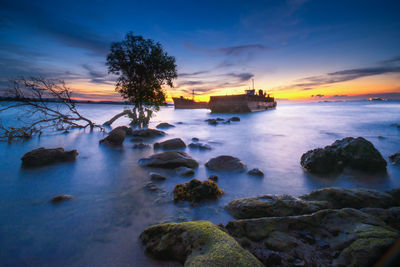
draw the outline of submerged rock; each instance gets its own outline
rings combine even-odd
[[[149,148],[150,146],[149,144],[141,143],[136,143],[138,144],[134,144],[133,147],[135,149],[142,149]]]
[[[241,219],[282,216],[290,216],[308,214],[327,207],[327,204],[323,202],[311,201],[307,201],[288,195],[264,195],[264,196],[241,198],[230,201],[225,207],[228,212],[235,218]]]
[[[156,128],[161,129],[170,128],[175,127],[174,125],[164,122],[159,124],[156,126]]]
[[[355,209],[347,208],[338,210],[323,210],[307,215],[250,219],[240,220],[229,222],[226,227],[229,233],[266,265],[271,262],[270,253],[280,255],[280,266],[292,266],[298,263],[307,266],[371,266],[393,244],[400,235],[398,231],[390,227],[377,217]]]
[[[27,153],[21,158],[22,162],[22,166],[26,167],[39,166],[56,163],[57,162],[74,161],[79,153],[78,154],[77,150],[65,151],[64,148],[60,148],[48,149],[41,147],[42,148],[35,149]]]
[[[127,133],[126,129],[121,126],[122,127],[118,127],[112,130],[107,137],[99,141],[99,143],[104,143],[110,145],[114,145],[118,146],[122,145]]]
[[[134,130],[132,133],[133,136],[137,137],[148,138],[157,137],[165,135],[165,132],[159,130],[153,129],[147,128],[149,129],[142,129]]]
[[[228,120],[231,121],[237,121],[235,122],[240,121],[240,118],[238,117],[232,117]]]
[[[176,173],[181,176],[187,177],[192,176],[196,173],[195,172],[192,168],[184,167],[180,167],[176,169]]]
[[[218,123],[219,122],[215,119],[208,119],[204,121],[208,122],[208,124],[213,125],[217,125]]]
[[[224,192],[219,188],[215,182],[210,180],[204,181],[200,181],[196,179],[192,179],[191,181],[183,184],[179,184],[175,186],[173,193],[174,193],[174,200],[176,201],[180,200],[185,201],[185,200],[193,202],[197,202],[203,200],[210,200],[219,198]]]
[[[161,260],[170,260],[177,261],[186,266],[238,266],[259,267],[263,266],[253,255],[239,245],[232,237],[210,222],[206,221],[191,221],[193,222],[172,223],[156,225],[148,227],[141,233],[140,238],[144,246],[146,253],[152,257]]]
[[[143,166],[155,167],[166,168],[176,168],[181,166],[185,166],[190,168],[194,168],[198,166],[198,162],[191,157],[191,156],[186,153],[182,151],[168,151],[166,152],[158,153],[146,158],[139,159],[139,164]]]
[[[154,181],[162,181],[166,180],[166,177],[160,174],[152,172],[151,174],[150,172],[150,176],[149,174],[151,180]]]
[[[390,156],[389,155],[389,159],[392,163],[396,164],[400,164],[400,152],[398,152],[394,154]]]
[[[137,137],[133,137],[133,139],[132,137],[130,141],[133,142],[142,142],[145,140],[143,138]]]
[[[350,137],[335,141],[332,145],[308,151],[301,156],[301,165],[310,172],[317,173],[327,173],[340,171],[345,167],[349,167],[355,169],[367,171],[382,171],[386,170],[386,166],[387,164],[378,150],[374,147],[372,143],[361,137],[356,138]]]
[[[53,198],[52,198],[51,202],[56,204],[57,203],[64,202],[62,201],[70,200],[74,198],[75,197],[71,195],[61,194],[63,195],[59,195]]]
[[[192,149],[206,150],[210,150],[212,149],[211,146],[207,145],[209,144],[197,143],[198,142],[194,143],[191,143],[187,146]]]
[[[264,176],[264,174],[261,170],[257,168],[254,168],[249,171],[248,172],[249,175],[256,176]]]
[[[199,140],[199,138],[193,137],[192,140],[194,142],[198,142]]]
[[[158,142],[154,144],[154,148],[157,149],[178,149],[185,148],[186,146],[182,139],[178,138],[174,138],[161,142],[158,143]]]
[[[211,159],[204,165],[208,168],[212,170],[219,171],[244,171],[246,168],[246,164],[239,159],[231,156],[226,155],[222,155]]]
[[[216,182],[218,181],[218,176],[214,175],[210,175],[208,179],[213,181]]]

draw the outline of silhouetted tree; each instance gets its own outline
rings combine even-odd
[[[94,123],[89,119],[81,115],[78,110],[75,103],[71,97],[72,93],[62,80],[53,80],[40,77],[33,77],[27,78],[22,77],[12,81],[12,86],[8,92],[11,102],[4,102],[0,104],[0,113],[9,110],[16,110],[16,118],[22,126],[7,126],[0,120],[0,139],[6,138],[10,141],[15,138],[29,138],[36,134],[40,135],[45,128],[52,128],[60,130],[66,130],[72,128],[83,128],[90,127],[90,129],[97,127],[102,128],[101,126]]]
[[[169,56],[163,49],[161,44],[150,39],[145,39],[141,36],[136,36],[129,32],[123,41],[112,43],[110,52],[107,57],[108,72],[119,76],[116,85],[116,90],[126,99],[134,105],[133,110],[127,110],[117,115],[105,124],[110,125],[118,118],[125,115],[129,116],[132,120],[132,124],[140,127],[144,127],[148,124],[153,112],[159,110],[160,105],[165,104],[165,93],[162,87],[165,85],[173,87],[173,80],[177,78],[177,74],[175,60],[174,56]]]

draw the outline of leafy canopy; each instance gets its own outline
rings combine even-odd
[[[176,66],[174,57],[169,55],[163,51],[161,44],[150,39],[145,39],[141,36],[136,36],[129,32],[123,41],[112,43],[110,52],[107,57],[108,72],[119,76],[116,85],[116,91],[120,93],[123,98],[127,99],[134,104],[137,109],[143,106],[153,106],[158,109],[159,106],[165,102],[165,93],[162,86],[167,85],[173,88],[173,79],[177,78]]]

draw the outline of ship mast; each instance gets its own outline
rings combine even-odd
[[[194,88],[192,91],[192,100],[194,100]]]

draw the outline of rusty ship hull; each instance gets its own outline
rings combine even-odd
[[[210,98],[209,107],[212,113],[248,113],[253,112],[262,111],[275,108],[277,105],[277,103],[273,97],[267,97],[260,95],[253,95],[244,94],[240,95],[218,96],[211,96]]]
[[[174,108],[177,109],[207,109],[209,106],[208,102],[197,102],[191,99],[184,98],[180,97],[182,98],[172,98],[174,102]]]

